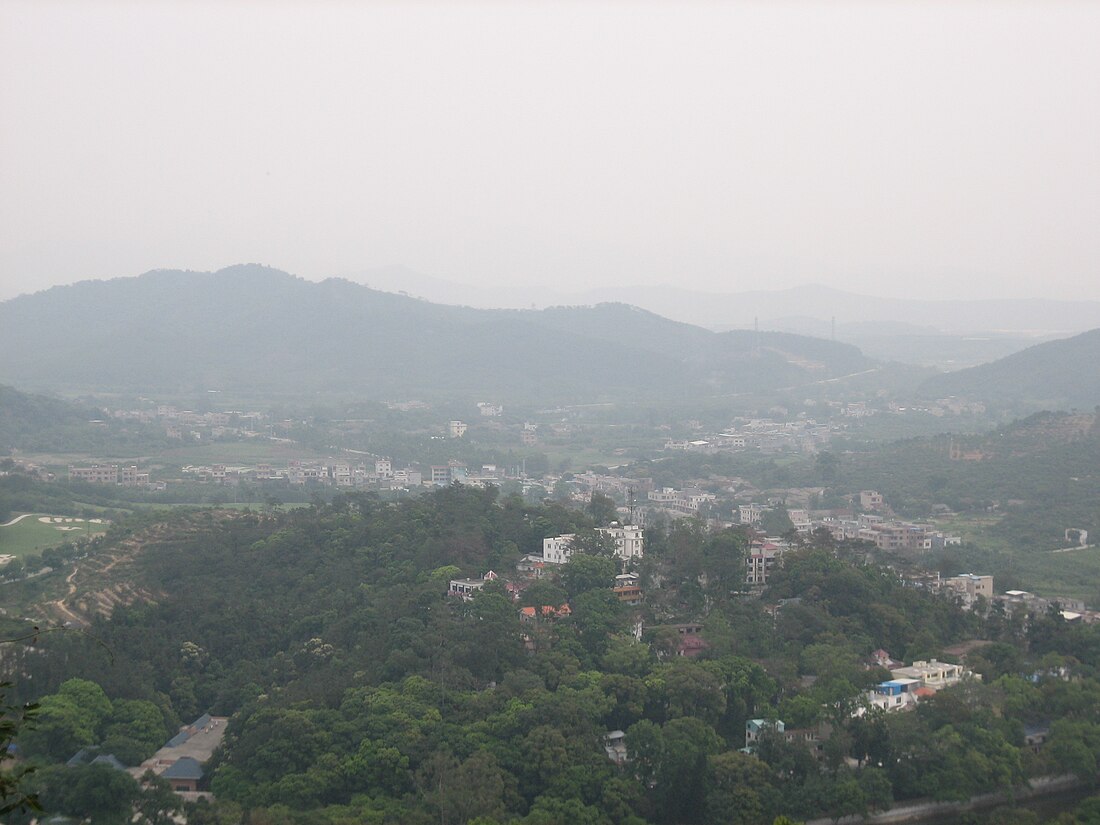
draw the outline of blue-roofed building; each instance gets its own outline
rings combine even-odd
[[[165,747],[170,748],[178,747],[186,742],[190,738],[191,734],[186,730],[182,730],[174,736],[166,743]]]
[[[202,767],[198,761],[191,757],[184,757],[180,758],[163,772],[161,776],[169,781],[174,791],[197,791],[204,774]]]
[[[105,764],[113,768],[124,771],[128,770],[126,765],[122,763],[112,754],[101,754],[95,746],[88,748],[83,748],[71,757],[65,764],[69,767],[76,767],[91,764]]]
[[[92,759],[90,764],[105,764],[117,770],[127,771],[127,767],[122,763],[112,754],[101,754]]]

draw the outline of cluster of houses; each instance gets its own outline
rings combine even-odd
[[[543,577],[548,571],[566,564],[575,552],[573,545],[575,533],[544,538],[542,555],[529,554],[522,557],[516,565],[517,580],[504,583],[505,591],[517,602],[530,583]],[[642,527],[612,523],[608,528],[597,528],[614,542],[614,555],[624,567],[644,555],[644,539]],[[449,580],[448,595],[469,601],[489,583],[501,577],[491,569],[480,578],[457,578]],[[639,576],[633,572],[628,571],[616,575],[612,590],[616,598],[624,604],[638,605],[643,597]],[[572,615],[568,603],[559,605],[528,606],[519,609],[521,621],[527,623],[552,621]],[[529,649],[534,649],[534,640],[526,634],[524,640]]]
[[[868,667],[888,668],[891,672],[891,679],[882,682],[863,694],[851,715],[861,716],[876,708],[887,713],[913,709],[920,701],[944,688],[973,677],[973,673],[961,665],[929,660],[918,660],[907,666],[892,659],[885,650],[876,650],[867,663]],[[831,724],[827,722],[804,728],[790,728],[780,719],[753,718],[746,721],[744,753],[752,754],[764,737],[777,735],[787,742],[805,745],[816,756],[822,756],[824,743],[831,730]],[[622,767],[630,761],[626,734],[621,730],[614,730],[604,734],[604,753],[612,763]],[[691,633],[685,632],[684,638],[694,638]],[[693,629],[691,625],[684,625],[685,631]]]
[[[223,740],[228,718],[203,714],[191,723],[182,727],[170,740],[151,757],[135,767],[127,767],[112,754],[100,752],[97,748],[83,748],[67,761],[67,766],[72,767],[88,764],[104,764],[121,771],[127,772],[139,780],[149,771],[166,780],[174,791],[191,799],[204,792],[207,778],[203,765],[210,759]]]
[[[109,412],[112,419],[145,423],[156,423],[164,426],[167,438],[182,439],[187,435],[196,440],[201,440],[205,437],[221,438],[226,437],[258,437],[269,436],[272,432],[272,426],[268,416],[256,411],[197,412],[192,410],[180,409],[170,404],[158,404],[154,407],[138,409],[116,409]]]
[[[68,480],[96,484],[153,489],[164,489],[164,482],[155,482],[151,481],[149,472],[141,470],[135,465],[108,464],[104,463],[84,466],[68,465]]]
[[[892,679],[881,682],[866,693],[860,706],[854,711],[854,715],[863,715],[870,709],[878,709],[891,712],[913,708],[922,699],[974,675],[961,665],[941,662],[935,659],[915,661],[907,667],[891,658],[886,651],[879,649],[872,654],[873,663],[877,666],[890,670]]]
[[[838,428],[831,425],[820,424],[811,419],[798,418],[794,420],[780,421],[769,419],[755,419],[739,420],[733,428],[694,439],[666,439],[663,449],[708,454],[754,450],[765,453],[788,452],[816,453],[826,444]]]
[[[828,511],[813,511],[803,508],[789,508],[787,513],[796,532],[806,535],[820,528],[826,529],[837,541],[853,540],[866,541],[884,551],[930,551],[961,543],[961,537],[949,535],[928,524],[920,524],[894,519],[880,513],[888,510],[881,492],[865,490],[859,493],[860,508],[864,513]],[[737,506],[736,515],[740,524],[752,526],[759,525],[765,513],[779,505],[778,501],[770,501],[766,504],[751,502]]]

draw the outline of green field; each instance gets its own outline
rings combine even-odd
[[[81,519],[74,519],[66,517],[51,517],[44,514],[31,514],[8,526],[0,526],[0,555],[11,555],[20,557],[71,541],[77,538],[104,532],[106,528],[106,523],[97,524]],[[39,521],[41,517],[58,518],[66,518],[62,521],[46,523]]]
[[[991,528],[1000,520],[1000,516],[958,517],[936,520],[936,526],[946,532],[959,535],[970,545],[988,553],[987,563],[992,569],[976,569],[969,571],[980,574],[993,573],[996,591],[1000,592],[1005,589],[997,580],[998,574],[1007,575],[1014,585],[1046,597],[1064,596],[1080,598],[1091,604],[1100,602],[1100,547],[1081,548],[1066,552],[1053,552],[1028,546],[1025,542],[1016,543],[1006,539]]]

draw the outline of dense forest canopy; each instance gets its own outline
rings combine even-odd
[[[157,587],[156,600],[120,608],[84,633],[52,634],[14,656],[22,673],[14,698],[41,700],[39,725],[19,740],[28,754],[47,763],[65,759],[73,747],[102,744],[135,759],[155,747],[158,736],[205,711],[232,716],[225,745],[211,765],[219,815],[251,810],[255,822],[769,823],[773,817],[855,813],[922,796],[951,800],[1019,783],[1028,775],[1069,771],[1086,775],[1100,753],[1100,633],[1046,616],[965,613],[948,600],[904,585],[857,547],[836,546],[821,535],[792,554],[760,600],[741,594],[747,535],[738,528],[715,532],[690,519],[647,531],[647,553],[637,572],[648,596],[639,609],[620,603],[608,589],[616,569],[597,540],[554,576],[532,583],[515,602],[499,578],[468,602],[445,596],[449,578],[508,571],[547,536],[592,530],[591,515],[555,504],[531,505],[496,492],[455,486],[396,504],[357,494],[291,513],[177,513],[133,562],[132,576]],[[925,700],[914,713],[853,715],[864,690],[889,675],[866,662],[871,651],[884,647],[901,660],[942,656],[950,644],[972,637],[990,640],[970,661],[982,676]],[[765,734],[753,755],[743,753],[747,720],[782,719],[789,729],[816,730],[813,747]],[[679,622],[700,624],[705,648],[697,659],[677,656]],[[1024,744],[1024,727],[1058,718],[1050,746],[1037,756]],[[568,602],[570,615],[524,623],[520,607]],[[43,797],[65,807],[58,770],[49,768],[37,777]],[[605,753],[606,735],[624,730],[629,762],[617,766]]]

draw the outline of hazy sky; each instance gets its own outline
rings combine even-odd
[[[237,262],[259,261],[311,278],[397,263],[439,277],[481,284],[553,282],[564,288],[665,282],[724,292],[816,282],[878,295],[939,297],[1042,296],[1100,299],[1100,2],[609,3],[129,2],[2,2],[0,6],[0,298],[86,278],[131,275],[153,268],[214,269]]]

